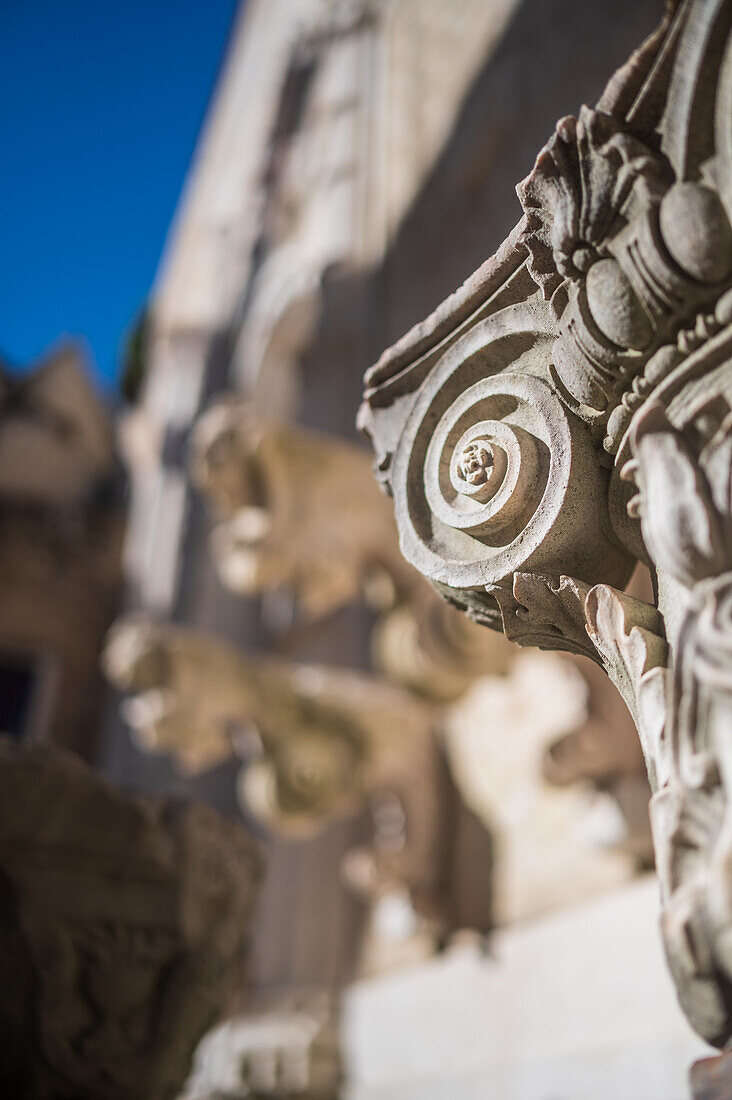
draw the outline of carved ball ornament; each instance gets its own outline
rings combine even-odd
[[[475,431],[469,430],[467,434],[469,438],[455,449],[453,461],[457,464],[452,476],[457,479],[457,488],[459,492],[470,492],[465,483],[475,490],[480,489],[484,495],[489,495],[488,490],[484,488],[500,480],[501,473],[505,471],[505,451],[499,450],[501,457],[498,468],[496,468],[496,455],[493,442],[481,436],[475,437]],[[490,495],[496,491],[494,486]]]

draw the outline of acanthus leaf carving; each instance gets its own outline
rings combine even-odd
[[[517,572],[513,577],[510,592],[498,586],[492,591],[502,610],[504,631],[509,639],[524,645],[535,645],[545,649],[561,649],[597,660],[597,656],[585,629],[584,605],[589,586],[568,576],[557,577]]]
[[[698,453],[671,422],[662,404],[652,401],[636,415],[632,425],[630,473],[639,487],[637,507],[645,541],[658,570],[662,598],[677,609],[676,637],[664,736],[665,775],[659,775],[651,809],[663,898],[663,927],[669,959],[682,1003],[697,1029],[711,1042],[725,1043],[731,1030],[726,1000],[732,987],[732,827],[729,803],[729,732],[732,725],[732,556],[729,518],[718,511]],[[709,462],[711,443],[704,447]],[[718,446],[726,442],[714,433]]]
[[[654,607],[605,585],[596,585],[588,592],[585,602],[585,614],[588,634],[605,669],[625,701],[635,720],[649,771],[649,777],[654,790],[667,774],[669,761],[664,762],[664,747],[662,743],[666,717],[666,686],[667,648],[660,616]]]

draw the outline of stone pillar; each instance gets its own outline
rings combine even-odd
[[[687,1017],[702,1037],[722,1047],[732,1036],[732,820],[728,797],[732,724],[732,500],[730,470],[732,427],[732,5],[726,0],[683,0],[670,4],[659,28],[612,78],[596,106],[561,120],[518,192],[524,216],[494,257],[369,370],[360,422],[376,448],[378,475],[393,495],[404,556],[471,617],[521,643],[585,654],[602,666],[621,691],[636,721],[654,793],[651,808],[667,955]],[[649,603],[623,593],[638,561],[651,568],[655,596]]]

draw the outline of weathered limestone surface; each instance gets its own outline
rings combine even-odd
[[[3,739],[0,743],[0,987],[0,1029],[0,1090],[2,1096],[41,1100],[172,1100],[187,1076],[196,1044],[224,1008],[232,992],[243,984],[248,931],[260,864],[253,843],[243,831],[202,806],[118,792],[68,753],[44,747],[19,748]]]
[[[360,423],[375,445],[379,477],[394,496],[403,552],[454,604],[518,642],[585,654],[603,666],[619,688],[636,720],[654,793],[651,806],[666,950],[684,1009],[699,1034],[721,1046],[732,1036],[732,889],[729,787],[732,680],[730,612],[732,339],[732,5],[726,0],[684,0],[670,4],[659,28],[612,78],[596,105],[561,120],[518,192],[524,216],[496,255],[368,371]],[[650,567],[657,596],[650,604],[622,592],[638,560]]]
[[[307,0],[249,0],[234,35],[151,302],[147,379],[142,397],[130,532],[132,604],[214,631],[249,649],[269,633],[272,609],[290,608],[286,600],[271,599],[258,600],[236,601],[218,583],[203,544],[209,533],[197,501],[188,495],[183,468],[189,424],[212,391],[240,384],[281,416],[296,407],[299,419],[313,427],[349,433],[359,380],[376,342],[384,345],[437,302],[510,225],[512,193],[501,203],[502,181],[519,178],[555,118],[569,110],[581,93],[596,99],[599,72],[606,72],[640,34],[662,0],[586,0],[390,0],[378,4]],[[298,981],[333,983],[349,972],[350,945],[357,936],[356,906],[337,895],[339,854],[332,837],[348,832],[343,845],[356,843],[350,823],[341,823],[308,844],[273,843],[258,941],[264,981],[284,987]],[[353,606],[282,643],[303,659],[302,639],[315,643],[309,660],[365,665],[365,613]],[[169,773],[167,760],[138,755],[120,730],[111,747],[117,775],[156,784],[186,781]],[[230,771],[225,766],[196,780],[198,790],[230,807]],[[297,911],[297,936],[286,936],[284,912]],[[404,635],[412,629],[410,615],[404,615]],[[391,651],[402,657],[401,637]],[[401,286],[405,270],[417,275]]]

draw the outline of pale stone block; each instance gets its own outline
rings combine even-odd
[[[692,1033],[677,1004],[657,936],[657,881],[650,876],[592,903],[493,935],[486,954],[475,944],[454,948],[445,955],[393,976],[357,984],[347,996],[344,1021],[346,1060],[351,1082],[347,1100],[486,1100],[648,1100],[688,1100],[688,1064],[709,1049]]]

